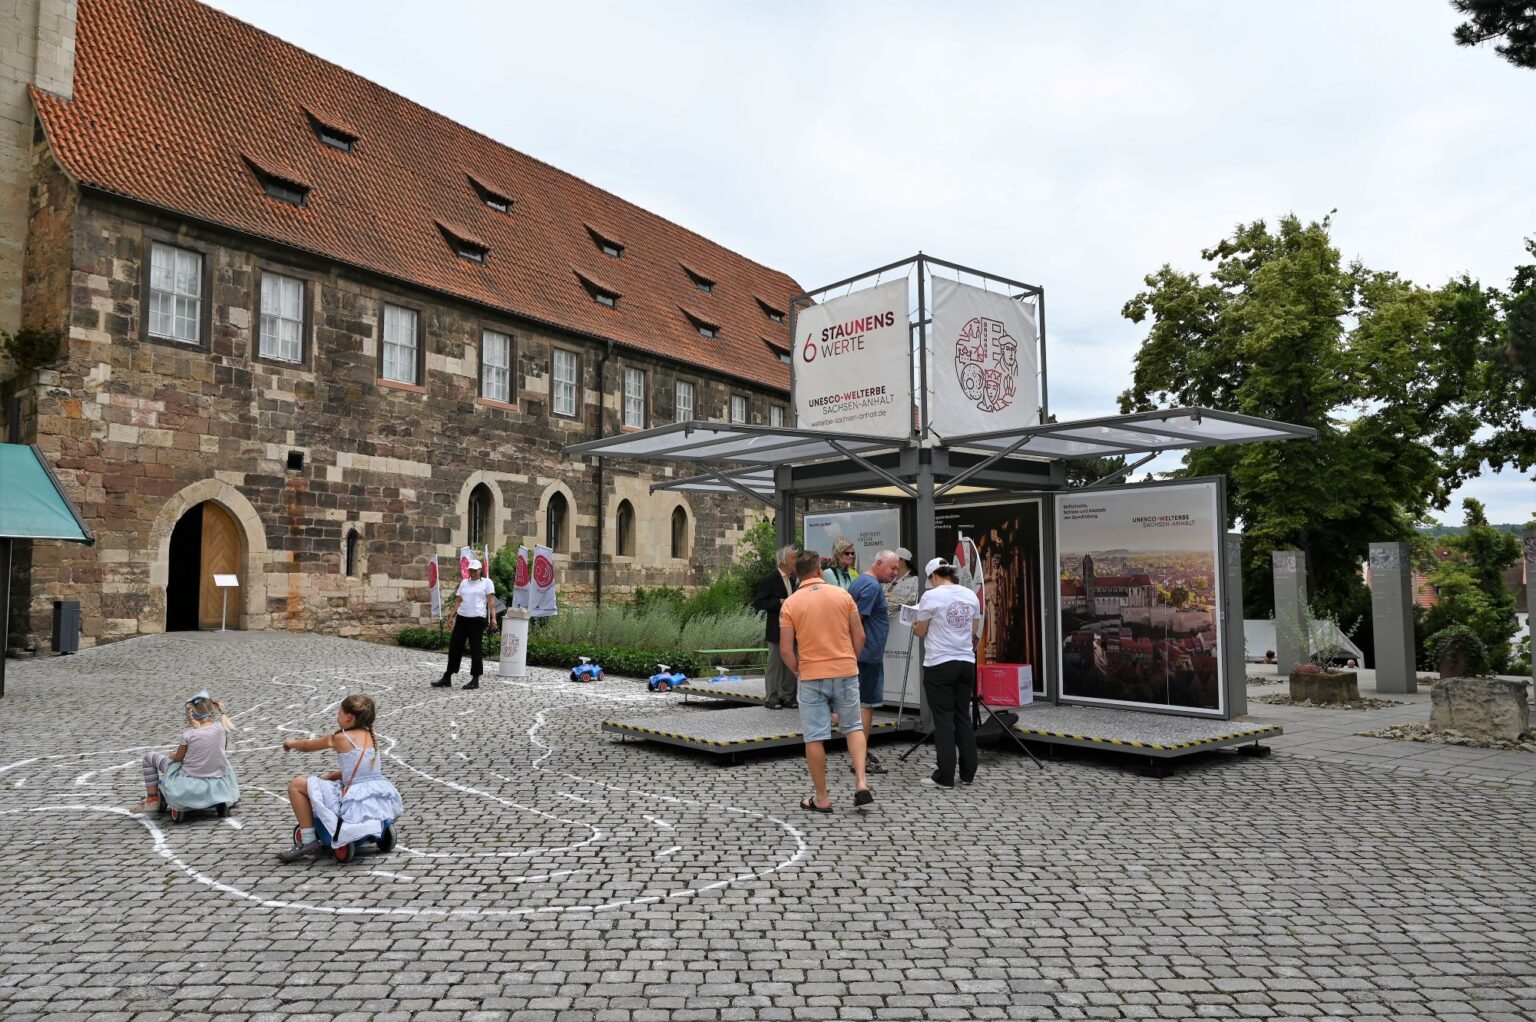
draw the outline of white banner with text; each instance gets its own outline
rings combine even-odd
[[[793,372],[797,427],[841,434],[904,438],[912,433],[912,391],[907,282],[904,278],[800,310],[796,318]]]

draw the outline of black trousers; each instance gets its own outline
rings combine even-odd
[[[974,778],[978,764],[977,748],[970,701],[975,691],[976,668],[973,662],[955,660],[940,663],[923,669],[923,686],[933,720],[935,745],[937,753],[937,779],[942,783],[954,784],[957,752],[960,779],[967,782]]]
[[[483,671],[483,660],[482,639],[487,626],[487,619],[483,617],[467,617],[460,615],[456,617],[450,641],[448,666],[445,677],[451,677],[457,674],[460,669],[463,654],[467,642],[471,660],[471,677],[478,679]]]

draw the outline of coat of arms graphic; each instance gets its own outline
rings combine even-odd
[[[975,316],[963,326],[955,343],[955,367],[963,393],[983,412],[996,412],[1009,407],[1015,395],[1019,370],[1017,341],[1007,331],[1003,321]]]

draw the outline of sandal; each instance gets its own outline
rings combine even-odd
[[[868,789],[856,790],[854,800],[855,807],[864,807],[874,803],[874,794],[872,790]]]
[[[824,808],[816,805],[815,796],[810,795],[803,798],[800,803],[800,807],[805,810],[823,814],[830,814],[834,811],[830,804]]]

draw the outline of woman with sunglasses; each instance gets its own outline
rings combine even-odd
[[[853,543],[848,539],[840,537],[834,541],[830,565],[822,571],[822,577],[824,582],[847,590],[859,574],[856,562],[856,552]]]

